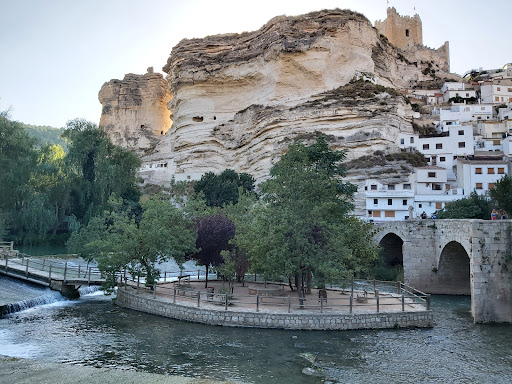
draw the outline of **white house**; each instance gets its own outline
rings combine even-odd
[[[476,98],[476,91],[473,89],[467,89],[466,84],[462,82],[446,82],[441,89],[441,93],[443,94],[443,102],[448,103],[451,98],[459,97],[465,99],[472,98]]]
[[[502,156],[490,157],[476,156],[472,158],[462,159],[461,158],[457,159],[457,183],[458,187],[463,189],[464,196],[468,196],[472,191],[476,191],[480,195],[486,194],[489,190],[494,188],[496,182],[504,176],[508,174],[508,162],[504,160]]]
[[[444,122],[451,121],[466,122],[476,120],[488,120],[492,119],[493,113],[492,108],[492,104],[455,104],[451,105],[450,109],[440,109],[439,113],[440,117],[440,121],[441,125],[445,126]]]
[[[484,84],[480,86],[480,96],[482,103],[505,104],[512,103],[512,81],[508,80],[498,80],[498,83],[488,84]]]
[[[414,203],[414,191],[412,187],[412,182],[408,182],[399,184],[383,184],[375,180],[367,180],[365,188],[366,190],[366,209],[368,221],[377,222],[399,220],[405,220],[409,218],[409,207],[412,207]]]

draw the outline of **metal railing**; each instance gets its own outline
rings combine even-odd
[[[181,284],[181,279],[172,284],[156,283],[148,286],[141,283],[140,279],[133,279],[125,278],[120,280],[119,289],[135,289],[137,294],[149,294],[156,298],[180,304],[199,307],[203,305],[220,306],[227,310],[231,307],[238,309],[242,308],[259,312],[271,307],[274,311],[277,308],[289,313],[299,311],[309,310],[323,312],[343,312],[352,313],[360,309],[371,309],[378,313],[390,309],[402,311],[423,309],[430,310],[430,295],[426,294],[400,282],[392,282],[373,280],[355,280],[354,283],[365,283],[371,289],[353,289],[331,288],[325,290],[326,294],[318,297],[300,297],[296,295],[285,295],[273,296],[258,294],[254,295],[244,294],[234,294],[232,290],[224,288],[222,292],[215,293],[213,289],[202,291],[189,284]],[[376,287],[385,287],[389,288],[389,292],[383,293]]]

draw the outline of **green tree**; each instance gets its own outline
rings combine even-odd
[[[348,216],[353,206],[351,199],[356,187],[343,181],[344,169],[341,163],[344,158],[344,152],[331,150],[323,137],[319,137],[315,143],[309,146],[298,143],[291,144],[287,152],[271,170],[271,178],[261,185],[261,200],[255,203],[245,205],[250,212],[241,219],[235,220],[237,228],[235,243],[250,253],[251,267],[254,271],[264,274],[266,279],[275,279],[285,275],[294,280],[301,298],[310,289],[312,276],[317,280],[319,287],[356,272],[366,271],[371,263],[377,256],[376,249],[370,240],[372,230],[370,225]]]
[[[254,180],[251,175],[244,173],[239,174],[232,170],[227,169],[219,175],[215,175],[213,172],[209,172],[203,175],[199,181],[195,184],[194,189],[196,193],[204,192],[206,203],[209,206],[221,207],[227,204],[236,204],[239,197],[239,188],[241,188],[243,192],[252,191],[254,190]]]
[[[471,193],[469,197],[460,199],[449,203],[442,209],[436,212],[437,218],[440,219],[489,219],[492,209],[492,205],[485,197],[478,194],[475,191]]]
[[[109,198],[114,194],[126,200],[138,201],[140,194],[136,182],[136,170],[140,165],[140,161],[135,154],[112,144],[105,132],[92,123],[81,119],[77,119],[68,122],[63,137],[69,141],[69,150],[66,160],[67,173],[72,182],[71,196],[72,204],[72,210],[80,222],[87,223],[93,215],[98,215],[106,208]]]
[[[34,148],[36,140],[29,137],[26,130],[21,123],[10,120],[7,111],[0,113],[0,208],[6,212],[15,212],[21,209],[30,193],[28,185],[32,170],[35,168],[37,160],[37,152]]]
[[[512,214],[512,177],[506,175],[495,183],[495,188],[490,190],[490,195],[500,209],[503,209],[507,214],[510,218]]]
[[[97,261],[99,269],[104,272],[107,278],[106,288],[112,288],[115,284],[116,274],[127,267],[132,276],[141,276],[145,278],[148,285],[153,284],[158,278],[159,271],[156,264],[174,258],[180,266],[185,260],[185,255],[195,253],[196,234],[193,221],[186,217],[183,211],[172,205],[165,196],[153,196],[142,201],[142,214],[139,223],[127,212],[122,209],[123,205],[121,199],[110,198],[109,202],[110,208],[101,216],[97,216],[91,219],[88,225],[73,234],[67,244],[70,250],[79,254],[88,260],[93,260]]]

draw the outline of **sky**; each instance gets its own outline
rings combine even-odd
[[[446,41],[450,42],[451,72],[462,74],[472,68],[499,68],[512,61],[512,41],[510,37],[510,20],[512,1],[508,0],[432,0],[426,1],[404,0],[255,0],[0,0],[0,111],[10,110],[11,119],[30,124],[63,127],[69,119],[84,118],[98,124],[101,112],[98,94],[102,84],[112,79],[122,79],[126,73],[144,74],[151,65],[156,72],[161,72],[174,45],[184,38],[199,38],[209,35],[257,30],[273,17],[280,15],[298,15],[323,9],[350,9],[362,13],[372,22],[385,19],[387,6],[394,6],[401,15],[419,14],[423,24],[423,44],[432,48],[438,48]]]

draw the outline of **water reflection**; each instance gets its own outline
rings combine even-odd
[[[110,298],[94,294],[77,301],[37,308],[11,315],[0,321],[0,353],[12,351],[13,345],[18,352],[29,349],[31,357],[74,364],[218,379],[228,379],[256,383],[361,383],[386,381],[396,383],[425,382],[469,383],[480,382],[508,383],[512,374],[512,327],[507,325],[473,325],[470,313],[470,298],[434,296],[433,303],[437,324],[433,329],[328,332],[246,329],[211,326],[181,322],[119,308],[113,305]]]

